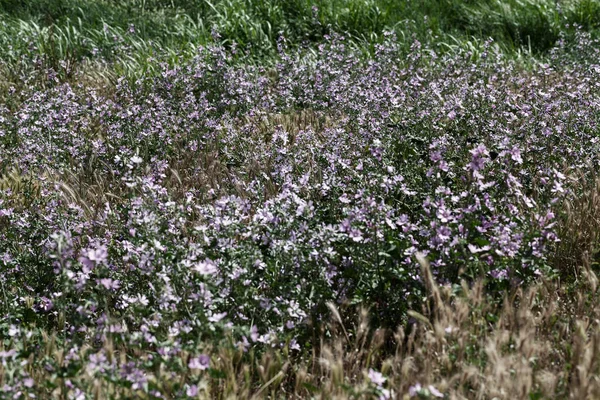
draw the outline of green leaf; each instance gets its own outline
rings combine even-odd
[[[534,392],[529,394],[529,399],[532,400],[539,400],[543,398],[542,393],[538,391],[539,392]]]
[[[321,390],[315,386],[307,382],[305,383],[304,383],[301,385],[311,393],[314,394],[319,392]]]

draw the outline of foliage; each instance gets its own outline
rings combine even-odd
[[[8,81],[16,82],[19,74],[29,75],[26,65],[40,65],[54,69],[60,81],[73,81],[78,70],[95,73],[98,78],[114,82],[119,76],[125,75],[134,80],[144,74],[157,72],[153,58],[176,65],[181,55],[188,60],[194,56],[198,47],[211,43],[238,49],[237,56],[246,55],[255,62],[263,63],[277,54],[277,42],[282,36],[293,46],[310,46],[337,32],[348,35],[353,44],[372,54],[374,44],[383,42],[385,31],[394,31],[408,50],[414,38],[426,44],[436,43],[443,49],[458,45],[464,47],[491,38],[510,54],[517,57],[523,52],[543,57],[564,33],[572,37],[577,27],[595,33],[600,23],[600,4],[595,0],[554,1],[548,0],[503,1],[497,0],[475,1],[442,0],[412,1],[377,0],[296,0],[274,1],[250,0],[193,1],[187,0],[62,0],[24,1],[2,0],[0,4],[0,68]],[[23,57],[31,59],[23,64]]]

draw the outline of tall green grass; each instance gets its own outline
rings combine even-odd
[[[104,65],[92,69],[108,71],[112,77],[123,74],[132,77],[151,72],[152,66],[149,60],[157,58],[173,62],[180,56],[187,57],[194,54],[198,46],[217,41],[226,46],[236,45],[244,59],[262,62],[277,52],[277,44],[280,37],[285,37],[287,45],[298,46],[316,44],[326,35],[338,32],[349,35],[354,43],[368,50],[381,40],[384,31],[393,30],[411,44],[414,40],[439,42],[441,49],[459,46],[467,47],[490,38],[509,53],[517,56],[524,53],[543,56],[561,36],[568,36],[577,26],[594,32],[600,25],[600,0],[426,0],[418,1],[372,0],[125,0],[0,0],[0,80],[15,80],[17,75],[31,73],[21,65],[24,56],[40,69],[52,68],[62,80],[72,79],[76,71],[91,61]]]

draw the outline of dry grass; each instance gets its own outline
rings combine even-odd
[[[201,378],[197,398],[209,399],[262,398],[364,399],[381,397],[383,389],[388,390],[391,398],[407,398],[420,387],[419,398],[435,398],[434,393],[442,392],[447,399],[593,399],[600,398],[600,301],[597,295],[597,280],[590,270],[575,285],[567,286],[554,282],[542,282],[526,290],[518,289],[506,296],[501,304],[490,300],[482,282],[469,286],[464,282],[460,291],[437,285],[433,280],[426,260],[420,256],[423,278],[429,290],[421,312],[411,312],[412,323],[393,332],[372,328],[369,323],[367,310],[360,310],[354,324],[345,323],[337,308],[330,306],[332,317],[318,347],[311,356],[298,356],[286,349],[271,349],[261,354],[253,352],[246,353],[234,346],[223,346],[212,350],[211,368],[220,373],[210,376],[191,369],[175,378],[161,367],[148,377],[169,398],[176,398],[177,386],[194,377]],[[108,382],[100,381],[83,371],[75,380],[87,381],[85,386],[94,388],[94,399],[142,397],[141,392]],[[61,379],[41,368],[30,371],[37,381],[53,381],[55,385],[50,398],[62,398],[68,391]],[[142,351],[132,354],[107,341],[104,346],[105,353],[122,365],[128,358],[145,359],[149,356]],[[60,365],[64,356],[52,334],[45,339],[46,349],[39,357],[50,357]],[[378,389],[369,377],[370,369],[381,372],[387,379]],[[180,356],[185,366],[189,356],[184,353]],[[84,347],[80,349],[82,358],[89,349]]]
[[[323,132],[324,129],[334,126],[336,120],[342,119],[342,117],[328,114],[311,109],[301,109],[286,114],[265,112],[257,115],[244,117],[243,123],[251,126],[253,131],[267,141],[271,139],[272,134],[275,129],[281,129],[290,135],[290,140],[293,141],[299,132],[305,130],[312,130],[316,132]]]
[[[333,339],[323,341],[319,354],[309,365],[299,364],[288,380],[295,383],[293,395],[302,399],[310,394],[300,382],[315,386],[317,398],[367,398],[369,391],[368,368],[375,368],[389,378],[386,387],[402,399],[418,383],[423,388],[433,387],[452,399],[476,399],[499,398],[521,399],[538,398],[568,398],[579,399],[600,397],[600,328],[598,324],[600,304],[596,297],[597,283],[591,270],[575,287],[566,287],[554,282],[543,282],[527,290],[519,289],[506,297],[502,305],[497,306],[487,298],[484,286],[481,282],[469,287],[464,283],[460,294],[452,294],[450,288],[437,286],[431,278],[427,261],[420,259],[430,295],[421,313],[412,312],[414,323],[393,333],[369,329],[366,311],[362,311],[355,327],[343,327],[334,316],[330,330]],[[393,351],[388,351],[391,344],[395,347]]]
[[[558,233],[561,240],[555,255],[555,266],[565,274],[572,275],[577,273],[577,267],[583,264],[588,265],[594,258],[600,238],[600,177],[594,177],[590,178],[576,172],[570,178],[576,182],[575,186],[579,191],[573,199],[564,203],[564,217]]]
[[[252,139],[252,144],[261,143],[265,148],[258,150],[255,158],[237,160],[233,163],[222,154],[218,143],[207,143],[201,150],[190,151],[185,144],[180,145],[181,151],[167,158],[169,165],[164,185],[175,200],[183,198],[190,192],[205,196],[208,201],[216,195],[233,194],[242,197],[246,196],[245,185],[258,177],[271,175],[273,166],[273,156],[276,152],[269,153],[273,134],[277,131],[285,132],[288,136],[287,147],[293,145],[299,132],[308,130],[321,138],[326,130],[333,127],[339,118],[312,110],[299,110],[284,114],[266,113],[234,122],[235,126],[231,128],[237,131],[247,131]],[[90,217],[109,200],[113,202],[125,197],[129,190],[120,178],[109,174],[101,175],[95,172],[98,168],[93,165],[102,161],[92,158],[86,168],[76,168],[71,172],[59,175],[48,172],[67,200],[81,206]],[[267,198],[275,196],[279,192],[279,188],[273,181],[265,181],[265,194]],[[235,180],[240,177],[245,177],[244,181]],[[103,169],[109,171],[108,167]]]
[[[28,207],[31,203],[32,200],[39,196],[41,188],[39,180],[29,174],[25,174],[17,168],[13,168],[6,173],[0,176],[0,191],[4,192],[6,195],[5,199],[9,201],[11,207],[19,209]]]

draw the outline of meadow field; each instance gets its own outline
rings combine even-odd
[[[0,399],[600,399],[600,173],[600,0],[269,0],[0,0]]]

